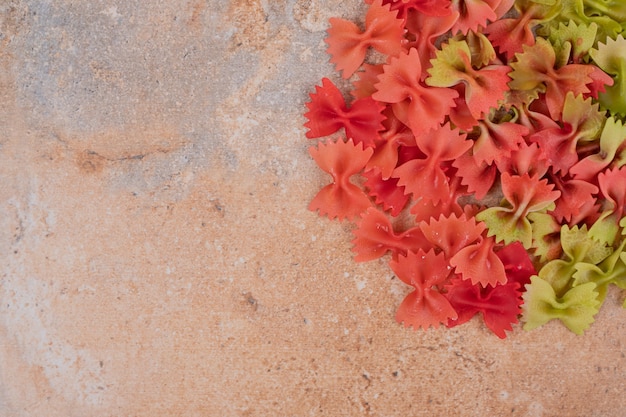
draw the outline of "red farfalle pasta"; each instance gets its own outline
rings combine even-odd
[[[428,16],[445,16],[451,14],[450,5],[450,0],[383,0],[383,4],[389,4],[392,11],[398,11],[398,17],[404,19],[406,18],[409,13],[416,11]],[[365,0],[365,3],[372,4],[374,0]]]
[[[361,188],[350,182],[350,177],[361,171],[373,153],[371,148],[363,149],[362,144],[355,145],[351,139],[344,143],[341,139],[325,144],[321,142],[317,148],[313,147],[309,148],[309,153],[321,169],[333,176],[333,182],[321,189],[308,206],[311,211],[319,210],[320,215],[326,215],[331,219],[336,217],[340,220],[347,218],[351,219],[357,217],[369,207],[371,203],[368,197]]]
[[[383,179],[378,168],[363,172],[363,176],[368,179],[364,184],[370,196],[374,197],[375,203],[381,206],[384,211],[389,211],[392,216],[398,216],[408,203],[410,198],[404,191],[404,187],[398,186],[398,178],[393,178]]]
[[[578,151],[579,142],[591,142],[599,136],[605,117],[598,109],[598,104],[591,104],[591,99],[585,99],[581,96],[575,97],[572,93],[568,93],[562,105],[563,109],[558,123],[553,121],[550,126],[534,133],[529,138],[529,142],[537,143],[547,161],[552,167],[553,172],[558,173],[562,171],[562,175],[566,175],[573,166],[577,163],[579,158]]]
[[[584,221],[586,219],[593,219],[597,217],[599,207],[596,204],[597,199],[595,196],[599,191],[597,186],[584,180],[572,179],[565,180],[556,176],[551,177],[557,189],[561,193],[560,197],[556,200],[556,207],[551,213],[559,223],[566,223],[574,225]]]
[[[521,312],[521,307],[522,302],[520,284],[513,280],[504,284],[491,287],[485,287],[473,284],[468,280],[457,279],[445,287],[446,291],[445,296],[458,314],[457,320],[449,320],[446,325],[452,327],[465,323],[477,314],[481,313],[486,326],[500,338],[504,339],[506,335],[505,331],[512,331],[512,324],[518,323],[518,316]]]
[[[504,284],[506,281],[506,276],[504,266],[501,261],[496,255],[494,251],[494,243],[492,238],[482,239],[461,249],[450,258],[450,265],[455,267],[455,272],[460,275],[463,279],[468,279],[474,284],[479,284],[484,287],[488,285],[494,286],[498,284]]]
[[[529,137],[529,142],[538,144],[541,150],[542,156],[550,165],[555,173],[567,174],[569,170],[578,160],[578,155],[576,151],[577,138],[570,125],[562,127],[556,122],[553,122],[552,126],[537,132]]]
[[[569,172],[575,179],[592,180],[600,172],[610,165],[617,156],[626,152],[626,126],[620,121],[613,118],[608,118],[604,125],[597,145],[592,145],[595,152],[578,161],[575,165],[570,168]]]
[[[473,216],[473,208],[470,204],[462,205],[458,202],[460,198],[469,194],[466,187],[461,184],[461,179],[458,175],[452,174],[448,185],[449,191],[448,195],[442,197],[440,201],[436,204],[427,199],[418,199],[410,209],[410,213],[415,215],[415,222],[428,221],[432,218],[436,218],[441,215],[447,217],[454,215],[458,216],[465,214],[469,216]]]
[[[397,260],[390,261],[390,266],[398,278],[416,290],[407,295],[399,307],[396,314],[396,320],[406,327],[411,326],[415,329],[422,328],[426,329],[432,326],[436,328],[441,324],[445,324],[450,320],[456,319],[458,315],[445,296],[441,294],[440,289],[449,279],[451,269],[443,254],[437,254],[433,251],[424,252],[420,250],[416,253],[410,252],[405,256],[399,256]]]
[[[352,242],[354,245],[352,249],[356,254],[354,259],[359,262],[367,261],[379,258],[386,254],[387,252],[391,252],[393,259],[397,259],[399,255],[406,256],[408,252],[415,252],[428,246],[428,242],[424,238],[423,234],[418,227],[414,227],[402,232],[396,233],[389,219],[383,213],[373,208],[369,208],[363,215],[361,219],[358,223],[358,228],[353,231],[355,237]]]
[[[489,21],[495,21],[498,17],[495,11],[500,2],[499,0],[452,0],[452,10],[459,12],[459,18],[451,30],[453,34],[460,32],[463,34],[467,34],[469,30],[478,32],[480,27],[485,27]]]
[[[541,4],[533,1],[519,2],[520,7],[516,7],[517,11],[517,16],[498,20],[489,24],[484,31],[493,45],[498,48],[501,53],[505,54],[508,59],[512,59],[515,54],[522,51],[522,45],[535,45],[535,36],[532,29],[544,20],[548,20],[560,11],[561,4],[558,2]]]
[[[374,86],[378,81],[378,76],[383,73],[383,64],[376,64],[376,65],[364,63],[362,66],[362,70],[357,72],[358,80],[355,80],[352,84],[354,88],[350,91],[351,95],[357,99],[370,97],[376,90]]]
[[[608,169],[598,175],[598,183],[600,190],[606,201],[606,208],[616,214],[616,217],[620,218],[625,214],[626,202],[626,187],[623,186],[626,184],[626,165],[620,168]]]
[[[539,147],[536,143],[529,144],[525,142],[521,142],[515,150],[507,157],[495,159],[494,162],[500,172],[507,172],[512,175],[520,175],[526,173],[533,176],[543,177],[548,170],[549,166],[548,162]]]
[[[503,264],[507,278],[507,282],[515,281],[519,283],[522,290],[526,284],[530,283],[530,277],[537,273],[532,260],[528,253],[521,243],[515,242],[505,246],[496,252],[496,254]]]
[[[599,68],[595,66],[591,66],[592,71],[587,75],[592,81],[586,85],[590,90],[588,94],[585,94],[585,98],[590,97],[597,99],[599,94],[606,92],[606,87],[611,87],[614,83],[613,78]]]
[[[396,18],[398,12],[390,10],[389,5],[382,5],[382,0],[375,0],[370,7],[366,15],[365,24],[365,29],[363,33],[353,22],[337,18],[330,18],[331,27],[327,31],[329,36],[326,40],[328,47],[327,51],[331,56],[331,62],[335,64],[338,71],[342,72],[343,78],[349,78],[362,64],[369,46],[385,54],[393,56],[398,54],[403,50],[402,42],[404,33],[403,20]]]
[[[309,110],[305,115],[308,121],[305,125],[309,130],[306,135],[309,138],[317,138],[329,135],[344,127],[347,138],[354,140],[357,144],[362,142],[366,147],[375,147],[375,141],[379,136],[379,131],[383,130],[382,122],[385,117],[380,113],[386,108],[369,97],[365,97],[354,101],[349,109],[340,91],[328,78],[323,78],[322,87],[316,86],[316,92],[310,94],[311,101],[306,104]]]
[[[379,77],[380,82],[375,85],[377,91],[371,96],[376,100],[391,104],[395,115],[401,121],[409,126],[415,135],[420,134],[438,126],[444,119],[449,110],[454,104],[454,99],[459,95],[455,90],[444,88],[430,87],[420,82],[421,65],[417,50],[412,48],[408,53],[404,53],[397,57],[391,59],[390,63],[384,66],[384,72]]]
[[[446,259],[450,259],[463,248],[474,243],[480,239],[485,227],[484,223],[477,223],[473,217],[469,218],[464,214],[459,216],[453,215],[445,217],[442,215],[437,219],[432,218],[430,221],[419,223],[424,236],[433,247],[443,252]]]
[[[487,35],[494,46],[502,53],[506,55],[509,59],[513,57],[515,53],[522,52],[522,45],[532,45],[535,41],[532,29],[528,22],[530,15],[523,15],[517,18],[502,19],[488,25],[484,31]]]
[[[502,187],[502,191],[506,200],[512,205],[512,212],[521,217],[525,216],[529,212],[538,211],[548,206],[560,196],[560,192],[553,190],[553,185],[549,184],[547,180],[542,180],[537,176],[531,176],[527,173],[523,175],[510,175],[506,173],[501,174]]]
[[[423,134],[415,136],[415,142],[419,149],[427,158],[431,158],[441,162],[446,161],[452,161],[464,153],[472,147],[472,141],[466,140],[467,134],[462,132],[457,128],[453,128],[449,123]]]
[[[421,69],[422,73],[420,77],[422,79],[427,76],[426,70],[431,67],[430,59],[434,58],[437,50],[435,43],[438,37],[444,34],[450,30],[457,20],[459,15],[457,11],[452,11],[446,15],[434,16],[416,11],[409,11],[406,18],[407,40],[408,38],[407,48],[413,48],[417,50],[421,65]]]
[[[385,130],[381,135],[381,139],[376,142],[376,147],[372,156],[368,162],[366,169],[379,169],[383,179],[389,179],[397,166],[400,158],[399,149],[401,146],[406,147],[416,147],[415,137],[410,129],[396,118],[389,107],[384,112],[386,119],[383,123]]]
[[[467,187],[468,192],[473,193],[475,198],[480,200],[484,198],[492,187],[495,181],[497,173],[496,165],[493,164],[489,165],[484,162],[478,163],[472,155],[466,153],[458,158],[453,162],[453,166],[457,169],[457,174],[462,180],[462,184]]]
[[[458,97],[454,99],[454,106],[450,110],[448,117],[452,123],[461,129],[467,131],[471,131],[474,127],[478,125],[478,120],[472,115],[465,98],[465,87],[463,83],[450,87],[457,91],[459,95]]]
[[[531,135],[540,131],[554,126],[554,120],[547,114],[542,113],[536,109],[535,103],[541,99],[537,99],[532,103],[533,107],[531,109],[529,104],[517,103],[517,107],[520,111],[519,114],[518,123],[526,127]]]
[[[506,283],[486,287],[479,284],[474,284],[470,281],[457,278],[445,286],[445,295],[458,313],[458,319],[449,321],[446,326],[454,327],[470,320],[474,315],[481,313],[488,328],[501,338],[506,338],[506,330],[512,330],[511,324],[517,323],[522,301],[521,296],[524,290],[524,286],[530,282],[530,277],[537,274],[532,261],[524,247],[518,241],[504,247],[495,253],[505,268]]]
[[[416,136],[415,140],[420,150],[426,155],[426,159],[413,159],[401,165],[393,171],[392,177],[399,178],[398,184],[405,187],[406,191],[412,194],[415,200],[422,199],[436,204],[450,196],[449,180],[440,164],[446,161],[451,161],[457,158],[471,148],[473,142],[465,140],[467,135],[461,133],[458,129],[451,129],[449,124],[438,129],[432,130],[427,133]]]
[[[484,162],[488,164],[510,157],[511,152],[518,150],[525,141],[524,138],[529,132],[525,126],[510,122],[495,123],[487,118],[479,122],[480,134],[474,143],[472,151],[475,160],[479,163]]]

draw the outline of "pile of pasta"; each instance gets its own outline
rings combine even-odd
[[[365,20],[360,24],[332,17],[326,40],[330,59],[343,79],[350,80],[350,91],[342,91],[328,78],[324,78],[307,103],[306,137],[318,141],[309,151],[314,161],[333,178],[313,199],[308,208],[332,219],[353,221],[355,261],[361,262],[386,257],[394,274],[412,289],[398,308],[395,320],[414,329],[463,324],[479,313],[490,330],[502,339],[521,318],[525,330],[535,329],[554,318],[579,335],[591,325],[612,284],[626,289],[626,43],[622,33],[626,26],[626,2],[616,0],[377,0],[368,2]]]

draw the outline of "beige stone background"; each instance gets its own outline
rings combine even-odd
[[[626,416],[623,292],[612,290],[593,327],[580,338],[555,322],[528,333],[517,326],[505,341],[493,336],[477,319],[457,328],[413,332],[395,323],[394,310],[408,290],[382,261],[356,265],[350,252],[351,226],[320,218],[305,207],[329,177],[317,169],[308,154],[302,115],[308,94],[324,75],[337,79],[325,53],[324,35],[329,16],[363,20],[363,7],[359,0],[270,1],[218,0],[133,1],[0,0],[0,417],[173,416]]]

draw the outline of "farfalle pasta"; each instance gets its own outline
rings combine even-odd
[[[391,58],[389,64],[383,66],[383,73],[377,77],[379,82],[374,85],[376,92],[371,96],[376,100],[390,105],[394,115],[411,129],[415,135],[432,129],[444,121],[446,115],[454,104],[454,99],[459,95],[455,90],[443,88],[432,88],[424,84],[421,80],[421,63],[416,49],[412,48],[406,53],[402,52],[399,56]]]
[[[394,55],[402,51],[402,41],[404,32],[402,19],[397,19],[395,13],[390,13],[389,6],[382,6],[382,0],[377,0],[372,3],[365,17],[365,29],[362,33],[357,25],[352,22],[343,19],[335,18],[330,19],[331,26],[328,30],[329,36],[327,42],[329,46],[328,51],[331,56],[331,61],[335,64],[338,71],[342,71],[342,76],[347,79],[361,66],[366,55],[368,48],[372,47],[384,54]]]
[[[339,89],[328,79],[324,78],[322,82],[322,87],[317,87],[315,93],[310,95],[311,101],[306,104],[309,110],[305,115],[309,121],[305,125],[308,129],[307,138],[316,138],[330,135],[343,128],[347,137],[351,138],[355,143],[362,143],[367,147],[374,147],[375,143],[379,138],[379,133],[383,128],[382,122],[385,118],[380,112],[385,109],[383,105],[375,101],[370,96],[354,100],[348,108]]]
[[[373,208],[369,208],[362,217],[357,224],[357,228],[353,232],[355,237],[352,242],[354,244],[355,260],[359,262],[367,261],[379,258],[389,252],[395,260],[400,256],[406,256],[410,252],[416,252],[420,249],[427,248],[426,241],[421,229],[417,226],[406,230],[400,233],[396,233],[388,217],[383,213]]]
[[[447,125],[439,129],[433,129],[416,137],[417,147],[424,153],[425,157],[412,159],[400,165],[393,171],[392,176],[398,179],[398,185],[403,186],[406,193],[411,193],[414,199],[438,204],[450,194],[450,182],[446,172],[449,171],[445,163],[455,159],[467,151],[472,145],[470,141],[465,140],[466,135],[457,130],[453,130]]]
[[[363,144],[355,145],[351,139],[346,142],[338,139],[327,143],[321,143],[317,148],[311,147],[308,151],[320,168],[332,176],[333,181],[318,192],[309,205],[310,210],[319,210],[321,214],[327,215],[331,219],[336,217],[340,220],[356,218],[371,205],[369,198],[361,188],[349,181],[351,177],[361,171],[373,152],[371,148],[363,148]]]
[[[623,117],[626,116],[626,41],[622,34],[621,34],[614,39],[609,38],[604,42],[600,42],[597,49],[591,49],[589,52],[592,58],[602,70],[611,75],[614,83],[599,94],[599,100],[601,104],[612,112]],[[626,9],[626,6],[622,4],[622,9]]]
[[[520,320],[528,331],[555,319],[579,335],[591,325],[611,286],[626,289],[626,44],[626,2],[613,0],[369,0],[363,23],[337,18],[330,18],[327,41],[330,59],[342,77],[352,82],[351,99],[326,77],[307,102],[307,138],[320,141],[309,150],[314,159],[333,179],[312,200],[308,208],[328,217],[353,221],[353,252],[358,263],[383,258],[402,282],[413,288],[398,307],[395,319],[407,327],[422,328],[460,325],[478,315],[492,332],[503,339]]]
[[[396,316],[397,320],[407,326],[411,326],[416,329],[421,327],[426,329],[431,326],[436,327],[458,318],[458,314],[449,301],[437,288],[448,281],[452,274],[443,253],[436,254],[433,249],[426,253],[419,249],[416,253],[410,252],[405,256],[401,256],[396,260],[390,260],[390,266],[399,279],[415,289],[407,295],[399,307]]]
[[[483,113],[488,113],[491,108],[498,107],[498,103],[503,100],[505,94],[509,88],[507,84],[510,80],[508,74],[511,70],[510,66],[490,62],[496,58],[495,53],[486,60],[488,65],[484,65],[477,59],[472,60],[473,54],[467,41],[451,39],[443,44],[441,50],[436,52],[436,59],[431,61],[432,66],[428,70],[429,76],[426,80],[427,85],[437,87],[452,87],[458,85],[462,86],[464,101],[473,119],[481,119]],[[482,52],[483,46],[479,44],[480,49],[478,53]]]

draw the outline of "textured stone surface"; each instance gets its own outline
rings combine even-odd
[[[407,290],[382,261],[355,265],[350,255],[350,226],[319,218],[305,206],[327,179],[308,157],[302,114],[308,94],[323,76],[333,76],[323,41],[328,17],[360,18],[363,8],[358,0],[223,1],[213,0],[139,1],[1,0],[0,15],[0,416],[406,416],[410,415],[613,416],[626,416],[623,293],[612,290],[593,327],[581,338],[553,322],[531,333],[517,330],[502,342],[476,320],[458,328],[413,332],[394,323],[393,312]]]

